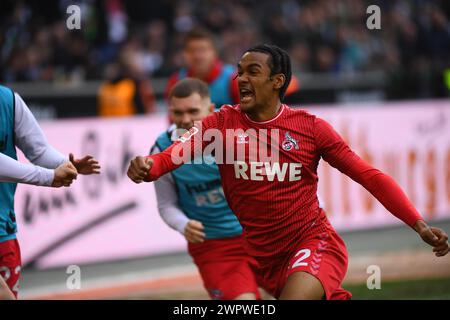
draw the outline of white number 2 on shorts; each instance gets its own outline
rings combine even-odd
[[[307,259],[311,254],[311,253],[310,249],[300,249],[295,255],[295,257],[300,256],[294,263],[291,267],[291,268],[295,268],[301,266],[307,266],[308,264],[307,262],[303,262],[303,260]]]

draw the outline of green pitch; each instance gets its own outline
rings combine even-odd
[[[392,300],[408,300],[441,299],[450,300],[450,278],[439,278],[437,279],[405,280],[399,281],[389,281],[381,282],[381,290],[369,290],[365,284],[353,285],[348,285],[342,286],[353,294],[353,300],[375,300],[379,299]],[[141,298],[148,299],[173,299],[177,300],[190,299],[208,299],[207,293],[202,290],[196,290],[189,292],[174,292],[170,293],[149,295]]]
[[[397,299],[443,299],[450,300],[450,278],[439,278],[437,279],[431,279],[392,281],[381,282],[381,289],[368,290],[366,284],[356,285],[349,285],[343,287],[346,289],[353,293],[353,299],[357,300],[361,299],[365,300],[382,299],[390,300]]]

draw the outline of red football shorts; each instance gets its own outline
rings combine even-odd
[[[188,243],[188,250],[198,268],[200,274],[205,288],[212,299],[231,300],[244,293],[254,293],[257,299],[261,299],[253,270],[256,266],[256,261],[245,252],[243,235],[229,238],[205,240],[203,243],[197,244]]]
[[[256,271],[257,273],[258,283],[262,283],[265,289],[276,298],[279,298],[289,276],[296,272],[306,272],[317,278],[321,283],[327,300],[347,300],[351,298],[351,293],[341,288],[341,284],[345,276],[348,265],[348,254],[344,243],[342,239],[330,225],[327,231],[310,238],[300,243],[295,251],[286,255],[275,258],[258,260],[260,269]]]
[[[12,239],[4,242],[0,242],[0,274],[4,279],[8,286],[11,290],[17,299],[19,285],[19,280],[21,272],[21,256],[19,244],[17,239]]]

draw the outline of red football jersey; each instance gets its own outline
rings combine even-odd
[[[286,254],[296,249],[301,242],[326,230],[328,221],[324,212],[319,206],[317,195],[318,178],[317,173],[318,162],[321,158],[363,186],[377,198],[389,211],[410,226],[422,218],[393,179],[372,167],[354,153],[340,136],[327,122],[303,110],[291,108],[282,104],[278,113],[273,119],[262,122],[253,121],[236,106],[225,105],[217,112],[205,118],[198,130],[194,129],[189,132],[176,143],[162,153],[150,157],[155,161],[149,173],[149,181],[155,180],[160,176],[178,167],[171,156],[173,150],[188,150],[189,159],[209,148],[210,142],[202,139],[200,144],[196,144],[196,136],[205,134],[208,129],[218,129],[222,135],[222,150],[216,149],[215,153],[222,179],[223,190],[230,207],[237,216],[244,229],[248,244],[249,253],[256,257],[271,257]],[[259,151],[264,146],[274,147],[276,158],[269,160],[260,157]],[[246,148],[245,156],[238,157],[237,148]],[[227,129],[244,130],[234,135],[227,134]],[[269,139],[277,135],[278,139]],[[257,150],[256,156],[251,152]],[[258,144],[251,143],[256,140]]]

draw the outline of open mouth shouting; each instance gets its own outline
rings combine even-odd
[[[254,96],[254,95],[253,91],[247,88],[240,88],[239,90],[240,96],[240,100],[241,104],[247,104],[251,102],[253,100]]]

